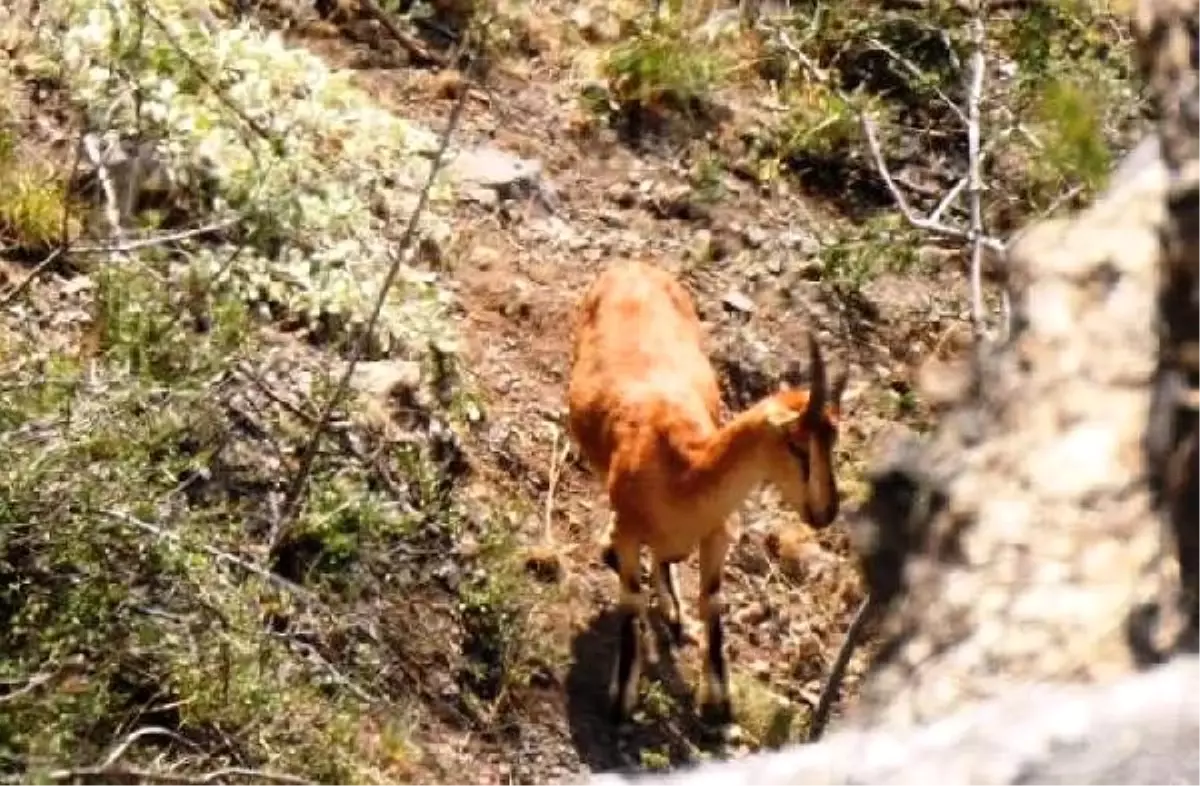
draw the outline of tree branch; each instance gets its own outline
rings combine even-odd
[[[298,511],[300,499],[304,491],[316,457],[322,437],[335,408],[347,393],[351,379],[369,339],[373,335],[388,294],[399,272],[407,251],[413,243],[420,217],[425,211],[433,185],[442,168],[449,145],[466,105],[470,90],[464,89],[460,93],[451,113],[437,149],[430,164],[430,170],[398,243],[392,260],[364,329],[353,346],[349,360],[337,385],[324,407],[300,460],[299,466],[286,492],[279,521],[270,539],[268,552],[273,554],[284,541]],[[469,72],[479,59],[473,58]],[[486,27],[484,34],[486,44]]]
[[[984,334],[985,320],[982,289],[982,252],[984,246],[982,212],[982,189],[980,143],[980,113],[985,65],[984,51],[985,35],[983,18],[986,0],[976,0],[970,26],[972,51],[971,56],[971,73],[968,97],[967,117],[968,143],[968,182],[967,186],[970,214],[970,227],[969,236],[971,244],[970,287],[973,327],[977,339]]]
[[[1000,253],[1005,250],[1005,244],[998,239],[986,236],[979,232],[977,238],[971,231],[959,228],[932,217],[921,217],[911,206],[888,169],[878,138],[874,122],[868,113],[858,108],[848,95],[833,85],[827,72],[823,70],[792,41],[785,30],[775,29],[776,36],[792,57],[815,79],[837,94],[858,118],[876,169],[900,211],[911,226],[946,238],[975,242],[984,248]],[[934,215],[939,216],[946,208],[940,204]],[[953,200],[951,195],[942,201],[946,204]],[[969,172],[967,187],[969,191]]]

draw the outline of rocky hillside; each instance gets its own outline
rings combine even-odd
[[[863,590],[842,524],[816,535],[766,493],[745,508],[729,569],[729,647],[742,740],[717,746],[694,719],[695,648],[660,654],[645,682],[636,732],[618,740],[601,712],[613,646],[614,583],[594,545],[607,520],[600,489],[571,451],[562,428],[571,311],[582,288],[607,261],[639,255],[676,272],[697,298],[732,411],[773,387],[812,329],[851,375],[849,415],[837,456],[849,520],[864,500],[863,470],[879,437],[896,429],[924,430],[938,414],[916,385],[923,364],[953,359],[973,338],[1004,331],[1004,307],[992,283],[997,249],[1026,221],[1090,200],[1143,124],[1124,10],[1087,2],[995,2],[981,15],[964,3],[870,2],[763,4],[755,17],[716,5],[667,3],[655,23],[644,6],[559,2],[220,2],[216,0],[45,0],[12,3],[0,18],[0,158],[0,376],[0,437],[10,458],[0,476],[0,765],[6,780],[26,782],[547,782],[607,768],[660,769],[803,739],[820,685]],[[870,646],[853,659],[843,698],[852,701]],[[983,249],[978,298],[972,298],[972,240]],[[687,567],[682,590],[695,597],[695,571]]]

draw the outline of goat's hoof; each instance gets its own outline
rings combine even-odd
[[[613,700],[610,704],[608,710],[609,721],[619,734],[627,733],[633,727],[631,714],[627,712],[618,698]]]
[[[723,700],[715,702],[707,702],[701,705],[701,718],[707,725],[718,728],[726,727],[733,723],[733,717],[731,703],[727,698]]]
[[[745,733],[740,725],[732,721],[721,725],[714,730],[717,737],[723,744],[730,745],[737,745],[745,741],[746,737]]]
[[[685,634],[684,627],[681,621],[677,620],[667,620],[667,628],[670,634],[671,642],[675,647],[682,648],[685,643]]]
[[[679,649],[686,647],[699,645],[702,631],[700,625],[693,623],[689,624],[682,621],[672,621],[668,620],[667,625],[672,644]]]

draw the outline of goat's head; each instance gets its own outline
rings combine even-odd
[[[848,379],[845,371],[838,373],[831,382],[828,378],[823,357],[815,338],[810,334],[808,339],[810,372],[807,386],[798,386],[799,370],[795,365],[784,375],[783,389],[769,400],[767,419],[777,438],[772,441],[768,457],[770,478],[788,504],[798,509],[812,528],[825,528],[837,518],[840,501],[833,463],[833,449],[837,439],[842,396]]]

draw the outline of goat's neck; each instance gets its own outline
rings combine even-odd
[[[688,492],[701,499],[714,516],[725,518],[738,508],[748,495],[766,479],[764,456],[766,450],[765,441],[770,438],[770,428],[766,421],[766,407],[759,405],[744,411],[711,435],[707,440],[692,451],[686,485]]]

